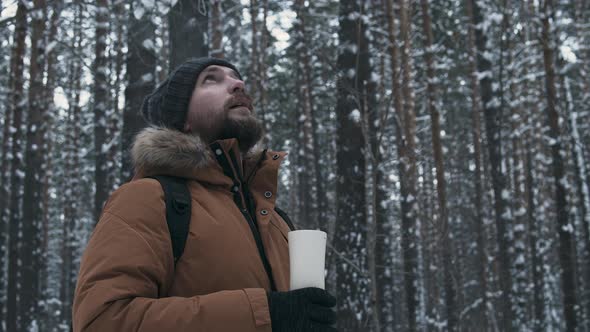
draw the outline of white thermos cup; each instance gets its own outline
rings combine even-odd
[[[290,290],[294,290],[309,287],[315,287],[325,289],[325,259],[327,235],[325,232],[316,230],[299,230],[289,232],[288,235],[290,262]]]

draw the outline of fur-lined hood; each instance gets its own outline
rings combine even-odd
[[[192,178],[201,178],[195,173],[201,173],[212,166],[220,169],[214,156],[208,144],[203,141],[199,136],[183,133],[177,130],[161,127],[148,127],[139,132],[134,141],[131,151],[131,156],[137,178],[156,175],[171,175]],[[244,158],[245,162],[250,164],[252,160],[258,160],[263,151],[259,146],[255,146]],[[229,150],[238,147],[236,139],[228,139],[221,141],[223,147]]]
[[[186,134],[176,130],[162,127],[149,127],[144,129],[136,136],[131,151],[132,162],[136,173],[145,176],[160,174],[185,174],[193,170],[205,167],[213,161],[213,157],[207,144],[199,137],[195,135]]]

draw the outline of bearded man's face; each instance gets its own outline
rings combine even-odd
[[[262,127],[260,123],[255,117],[251,98],[246,94],[244,84],[235,71],[228,67],[212,65],[204,69],[199,75],[189,103],[189,108],[185,124],[184,131],[198,134],[208,143],[222,139],[237,138],[241,152],[247,152],[262,138]]]

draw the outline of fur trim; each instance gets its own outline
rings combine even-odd
[[[201,140],[201,138],[195,135],[186,134],[174,129],[159,127],[149,127],[142,130],[135,138],[131,151],[132,160],[136,173],[146,176],[161,174],[172,174],[181,175],[190,173],[192,170],[205,167],[213,160],[207,144]]]

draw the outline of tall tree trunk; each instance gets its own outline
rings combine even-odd
[[[7,245],[8,241],[7,232],[8,228],[7,211],[7,207],[10,196],[9,175],[10,166],[11,159],[7,158],[10,153],[10,140],[12,124],[13,108],[9,105],[5,108],[4,119],[4,124],[2,136],[2,146],[0,166],[0,285],[3,285],[0,288],[0,332],[5,332],[5,317],[6,289],[4,286],[6,282],[5,266],[8,259],[8,254]],[[12,75],[10,75],[8,87],[12,87]],[[11,63],[14,61],[11,57]]]
[[[403,170],[400,174],[402,185],[401,189],[402,203],[402,249],[404,253],[404,279],[408,308],[408,315],[410,330],[414,331],[416,327],[417,292],[416,288],[417,264],[416,234],[417,218],[417,178],[416,143],[416,123],[413,92],[410,85],[412,81],[411,47],[411,6],[404,0],[400,0],[400,37],[404,43],[401,52],[402,90],[403,97],[402,108],[397,110],[403,127],[397,129],[403,132],[403,146],[400,150],[400,166]]]
[[[21,228],[22,238],[19,253],[19,259],[27,264],[21,265],[19,281],[25,286],[20,289],[19,294],[20,328],[28,330],[38,312],[39,296],[39,277],[41,234],[41,227],[44,215],[42,208],[42,190],[45,177],[45,147],[47,125],[46,116],[47,109],[44,103],[44,88],[43,79],[45,64],[45,41],[44,36],[46,17],[46,4],[44,0],[35,0],[33,3],[39,12],[32,16],[31,51],[29,71],[30,83],[28,95],[28,110],[25,161],[25,169],[22,224]]]
[[[533,314],[532,327],[534,331],[544,331],[545,327],[543,314],[544,312],[544,301],[543,290],[544,286],[543,275],[543,263],[541,255],[538,248],[538,243],[540,231],[535,216],[534,211],[536,207],[534,193],[534,182],[532,154],[530,143],[527,147],[526,162],[526,190],[528,210],[529,236],[529,246],[531,254],[531,266],[533,285]]]
[[[205,1],[199,0],[179,0],[168,14],[169,28],[170,69],[172,70],[190,58],[199,57],[203,57],[208,55],[208,46],[205,41],[205,37],[208,31],[208,20],[207,11],[205,7]]]
[[[52,171],[52,160],[53,144],[52,140],[48,137],[45,149],[46,160],[45,161],[45,176],[42,180],[43,184],[41,191],[41,209],[43,212],[43,218],[40,232],[41,240],[40,248],[39,275],[39,287],[41,302],[43,306],[40,311],[39,320],[39,330],[44,331],[49,330],[52,316],[49,309],[49,302],[50,296],[48,263],[49,241],[50,197],[49,192],[51,179],[55,177]],[[55,121],[55,106],[53,102],[53,98],[57,77],[57,48],[54,47],[47,50],[46,56],[47,68],[47,80],[45,86],[43,87],[42,108],[47,110],[43,120],[46,127],[45,136],[53,132]],[[63,7],[63,0],[58,0],[51,3],[52,14],[49,23],[49,32],[47,38],[47,45],[53,45],[56,43],[57,31]]]
[[[320,226],[317,213],[318,209],[317,172],[318,172],[315,149],[317,147],[315,134],[313,126],[314,106],[312,91],[312,71],[309,54],[305,45],[309,45],[305,26],[307,10],[302,0],[295,1],[295,9],[297,16],[297,23],[295,24],[298,38],[297,57],[300,64],[299,71],[301,79],[299,91],[301,107],[303,116],[298,119],[302,122],[303,143],[302,150],[303,167],[300,175],[303,194],[307,197],[303,201],[302,217],[307,223],[308,227],[315,228]]]
[[[409,90],[410,76],[408,59],[409,55],[409,21],[404,0],[402,3],[400,28],[401,37],[404,41],[401,64],[404,74],[404,86],[402,99],[402,87],[400,83],[400,67],[398,67],[398,53],[393,13],[393,0],[386,0],[385,5],[390,49],[393,97],[394,107],[396,114],[396,141],[399,158],[399,168],[401,203],[401,214],[402,224],[401,231],[402,241],[401,246],[403,257],[404,284],[408,326],[408,330],[412,332],[416,330],[417,291],[415,281],[417,273],[416,215],[415,201],[416,193],[416,161],[414,151],[415,143],[415,118],[412,100],[402,100],[412,95]]]
[[[580,213],[581,235],[584,246],[584,251],[581,259],[582,265],[580,269],[584,276],[582,279],[585,287],[584,297],[586,308],[580,308],[580,312],[586,311],[587,318],[590,313],[590,189],[588,186],[587,172],[582,147],[583,143],[580,140],[580,134],[578,130],[577,118],[578,114],[574,109],[573,100],[568,77],[564,77],[564,86],[567,103],[567,111],[570,123],[572,152],[572,156],[574,162],[576,189],[578,198],[578,209]]]
[[[517,89],[516,77],[525,77],[513,64],[515,43],[513,41],[510,18],[514,13],[505,1],[503,11],[503,33],[501,37],[506,46],[507,60],[507,75],[508,87],[507,92],[509,96],[508,110],[510,115],[510,123],[511,131],[510,135],[511,155],[511,165],[510,170],[512,174],[512,194],[511,205],[513,212],[512,242],[513,288],[513,301],[515,317],[514,326],[518,329],[528,329],[528,309],[527,290],[529,282],[526,261],[527,256],[526,233],[526,200],[523,193],[524,181],[522,157],[522,102],[518,102],[519,96]]]
[[[267,100],[267,56],[269,45],[269,35],[270,35],[267,24],[268,16],[268,6],[269,8],[268,0],[263,0],[263,14],[260,49],[260,55],[258,61],[258,84],[258,88],[260,97],[257,106],[259,117],[263,124],[263,129],[265,134],[263,137],[263,144],[267,145],[270,140],[270,121],[267,120],[266,112],[267,112],[266,106]]]
[[[551,29],[550,16],[553,16],[553,5],[551,0],[545,0],[543,4],[542,25],[542,40],[547,106],[547,117],[549,125],[549,133],[552,140],[551,148],[553,161],[553,173],[555,185],[556,219],[556,226],[559,237],[559,259],[561,270],[561,284],[563,295],[563,311],[567,331],[575,331],[577,326],[576,307],[577,303],[576,292],[576,285],[575,260],[572,249],[573,241],[573,228],[568,219],[567,203],[566,199],[567,191],[564,184],[565,179],[564,164],[562,154],[562,145],[560,136],[559,117],[556,107],[556,98],[555,75],[553,53],[554,46],[551,40],[552,33]]]
[[[444,283],[447,320],[447,327],[449,331],[455,331],[458,321],[457,310],[455,302],[456,289],[453,283],[452,268],[453,264],[452,257],[451,231],[448,220],[448,212],[446,194],[446,182],[444,172],[444,165],[440,131],[440,117],[439,112],[436,106],[436,88],[434,84],[435,78],[432,48],[432,43],[433,35],[431,25],[431,20],[429,10],[428,0],[421,0],[423,28],[425,39],[424,45],[425,51],[427,78],[427,85],[428,107],[430,113],[433,151],[436,169],[437,191],[440,219],[440,224],[439,228],[441,236],[439,244],[442,244],[443,256],[443,266]]]
[[[432,168],[430,159],[426,158],[422,169],[423,183],[422,190],[424,203],[420,210],[419,220],[426,221],[420,223],[419,237],[420,261],[422,272],[422,281],[423,289],[417,288],[423,293],[422,306],[423,313],[418,319],[421,323],[417,330],[428,331],[430,327],[427,321],[426,317],[437,317],[438,313],[437,307],[439,295],[438,283],[436,279],[438,267],[438,252],[432,248],[437,231],[434,228],[434,193],[432,177]]]
[[[474,218],[476,233],[476,242],[478,262],[477,271],[478,269],[479,295],[482,302],[479,312],[479,316],[483,326],[487,329],[489,325],[488,310],[489,300],[487,295],[488,283],[487,279],[486,262],[487,260],[485,227],[483,217],[483,202],[482,168],[481,128],[480,114],[481,112],[481,101],[479,93],[479,87],[477,75],[478,71],[477,66],[477,51],[475,41],[475,27],[472,0],[466,0],[465,3],[469,20],[468,35],[468,47],[471,85],[472,125],[473,147],[474,145],[473,157],[475,166],[474,175],[475,192],[474,201]]]
[[[259,64],[258,45],[258,33],[257,20],[259,11],[258,8],[257,0],[250,0],[250,7],[249,7],[251,19],[251,50],[250,69],[249,67],[250,75],[249,74],[250,87],[249,92],[256,103],[259,101],[258,92],[259,94],[259,79],[258,75],[259,71],[258,68]]]
[[[365,193],[368,203],[366,207],[367,218],[366,247],[367,257],[368,277],[370,285],[370,293],[369,304],[371,312],[370,323],[370,330],[374,332],[381,332],[383,327],[381,325],[381,314],[379,306],[381,302],[379,297],[384,294],[379,294],[378,283],[376,251],[377,247],[377,213],[377,169],[374,168],[377,166],[375,151],[372,145],[372,137],[374,131],[370,130],[371,125],[370,117],[370,113],[375,111],[366,109],[367,101],[362,104],[366,105],[361,112],[362,116],[361,123],[362,135],[365,142],[364,152],[364,157],[366,180]]]
[[[108,100],[108,78],[107,55],[106,57],[109,11],[109,0],[97,0],[95,38],[96,38],[94,54],[95,56],[93,67],[94,81],[93,93],[94,101],[93,105],[94,123],[95,186],[94,205],[94,220],[97,222],[110,191],[110,187],[107,180],[108,175],[107,170],[106,146],[107,142],[107,118],[106,113],[110,104]]]
[[[341,0],[339,9],[340,25],[338,33],[340,44],[350,47],[341,47],[337,58],[338,78],[337,83],[338,95],[336,107],[337,136],[336,169],[337,182],[336,187],[337,198],[336,226],[334,245],[338,252],[344,253],[349,263],[339,263],[336,267],[337,274],[338,320],[338,329],[356,331],[363,329],[361,322],[366,319],[365,314],[366,274],[366,257],[365,253],[366,227],[365,169],[363,151],[365,144],[362,134],[360,110],[370,105],[364,105],[371,71],[367,49],[366,24],[361,20],[364,4],[356,0]],[[362,13],[359,17],[351,15],[354,13]]]
[[[222,15],[221,10],[222,12],[221,0],[212,0],[211,3],[211,45],[210,56],[217,58],[224,58],[223,43],[223,34]]]
[[[108,177],[109,190],[113,190],[120,182],[121,176],[121,170],[119,160],[121,152],[121,129],[122,127],[121,122],[123,109],[119,108],[123,66],[125,62],[124,43],[124,28],[127,24],[125,13],[125,4],[124,0],[116,0],[113,5],[114,7],[110,24],[115,32],[115,38],[111,51],[110,57],[115,60],[110,62],[111,70],[111,77],[112,81],[110,82],[112,94],[111,105],[112,112],[109,112],[107,136],[109,137],[110,141],[107,146],[108,147],[107,156],[107,163],[109,168]]]
[[[20,2],[17,7],[13,47],[11,57],[11,76],[9,94],[9,106],[13,115],[12,126],[13,130],[11,140],[12,167],[10,172],[9,219],[8,257],[6,313],[6,331],[11,332],[21,331],[20,320],[20,315],[17,298],[19,282],[19,266],[17,262],[19,258],[20,226],[20,209],[23,162],[21,147],[23,135],[22,126],[22,118],[25,108],[23,102],[23,91],[24,79],[23,75],[24,65],[23,61],[25,53],[25,40],[27,33],[27,8],[25,2]]]
[[[80,170],[79,155],[80,121],[81,107],[79,106],[80,98],[79,90],[73,90],[73,99],[70,99],[70,107],[68,116],[69,120],[69,129],[66,144],[67,154],[69,158],[67,162],[66,192],[70,193],[64,202],[62,238],[63,238],[61,255],[62,261],[61,286],[60,291],[62,322],[68,324],[71,322],[72,302],[74,294],[76,274],[74,265],[75,257],[75,247],[76,235],[74,232],[79,217],[77,199],[79,192],[79,182]],[[72,77],[79,77],[80,72],[79,65],[75,65]],[[73,85],[78,89],[80,85],[79,80]]]
[[[367,202],[366,211],[367,215],[366,222],[366,248],[369,289],[370,296],[368,302],[370,314],[368,318],[369,330],[375,332],[382,332],[388,327],[383,322],[382,306],[386,306],[383,301],[386,296],[382,282],[383,277],[379,275],[384,270],[378,266],[384,266],[383,258],[386,257],[382,250],[383,243],[379,243],[378,238],[386,236],[378,232],[386,227],[380,223],[386,223],[387,219],[384,214],[384,208],[379,204],[383,204],[383,193],[381,189],[383,180],[383,173],[380,169],[382,142],[388,109],[382,110],[376,99],[378,91],[383,93],[383,87],[377,87],[377,82],[371,79],[366,82],[360,111],[361,117],[361,127],[365,145],[363,150],[365,167],[365,198]],[[360,11],[361,13],[373,20],[378,14],[373,3],[364,6],[371,9],[371,12]],[[368,42],[361,44],[360,54],[369,54],[370,44]]]
[[[79,155],[81,124],[81,116],[80,95],[82,68],[81,60],[77,58],[70,62],[68,70],[68,86],[67,93],[69,106],[65,150],[66,157],[65,166],[66,177],[64,182],[65,192],[69,194],[64,196],[63,209],[62,241],[61,254],[62,263],[61,268],[60,292],[61,312],[61,320],[63,324],[69,325],[71,321],[72,303],[76,278],[74,264],[75,256],[75,236],[74,232],[79,215],[78,201],[80,194],[80,168]],[[74,36],[72,40],[71,48],[75,50],[80,49],[83,36],[82,29],[82,6],[78,3],[76,7],[76,12],[74,22]]]
[[[386,77],[385,73],[387,52],[381,52],[379,59],[379,81],[376,92],[380,99],[374,108],[365,110],[369,117],[368,124],[372,156],[371,192],[372,204],[374,227],[371,231],[375,233],[371,240],[375,242],[374,248],[375,252],[374,259],[375,263],[372,296],[375,298],[373,312],[378,313],[372,317],[379,320],[378,324],[382,331],[392,331],[394,320],[390,310],[394,306],[392,293],[393,283],[393,259],[391,251],[392,231],[392,221],[389,217],[387,206],[387,202],[389,194],[386,182],[387,175],[382,166],[384,158],[382,150],[386,149],[383,143],[387,135],[386,128],[391,112],[390,106],[386,102]],[[386,22],[382,0],[375,0],[371,1],[373,19],[381,26],[385,26]],[[388,37],[384,35],[374,43],[376,49],[386,49]],[[324,196],[320,178],[317,179],[318,185],[320,208],[324,212],[323,202]],[[320,221],[325,218],[321,212]]]
[[[572,147],[572,157],[574,160],[574,167],[576,174],[575,178],[577,195],[579,198],[578,210],[580,211],[582,241],[584,241],[584,247],[585,251],[582,258],[583,265],[581,269],[584,274],[584,281],[586,293],[585,299],[586,305],[586,315],[590,315],[590,188],[588,188],[588,183],[586,165],[584,162],[584,152],[582,149],[583,143],[581,142],[577,118],[579,113],[574,110],[573,99],[570,88],[569,79],[565,76],[564,83],[564,87],[566,91],[566,96],[568,107],[568,115],[570,124]],[[581,312],[585,309],[580,309]]]
[[[491,102],[495,95],[492,85],[492,64],[484,55],[486,51],[486,37],[480,24],[483,20],[480,8],[475,0],[471,0],[473,11],[473,17],[472,21],[475,25],[475,39],[478,52],[477,65],[480,76],[480,87],[485,119],[485,123],[491,170],[492,183],[494,196],[494,207],[496,226],[496,234],[499,250],[497,263],[499,267],[499,281],[501,293],[500,308],[502,315],[502,331],[513,331],[512,323],[514,315],[511,304],[511,293],[512,285],[510,273],[509,244],[507,226],[511,223],[509,206],[504,198],[508,192],[507,178],[502,170],[501,127],[502,109]]]
[[[534,181],[538,178],[533,162],[533,152],[539,150],[539,145],[534,143],[535,137],[530,132],[535,130],[535,121],[533,117],[540,113],[537,104],[529,102],[525,104],[525,108],[531,110],[528,112],[524,112],[522,122],[530,128],[529,134],[525,136],[523,140],[524,144],[523,162],[525,175],[524,182],[524,199],[526,199],[526,209],[527,213],[526,217],[528,225],[528,251],[530,252],[531,264],[530,268],[532,280],[532,302],[531,323],[530,327],[535,331],[542,331],[546,330],[544,315],[545,309],[544,296],[543,291],[544,287],[543,272],[543,259],[542,255],[539,251],[539,241],[541,232],[541,228],[537,219],[535,212],[537,208],[538,194],[538,190],[536,190]],[[523,3],[521,8],[524,19],[530,23],[532,10],[531,11],[532,2],[528,1]],[[525,24],[522,42],[526,44],[532,40],[530,34],[531,30],[530,25]],[[529,83],[526,79],[523,83],[523,91],[537,91],[536,87],[532,89],[529,85]],[[523,77],[528,76],[528,71],[527,66],[524,66]]]
[[[121,182],[127,181],[131,178],[133,171],[131,163],[129,151],[135,135],[146,125],[141,115],[141,109],[144,97],[153,91],[155,87],[156,57],[156,50],[143,43],[146,40],[154,40],[156,28],[150,17],[145,15],[138,19],[134,16],[134,6],[141,6],[141,3],[133,2],[129,14],[129,24],[127,32],[128,38],[128,52],[126,60],[126,77],[128,82],[125,91],[125,106],[123,116],[122,145],[122,163]]]
[[[9,99],[4,115],[4,125],[2,133],[2,143],[0,171],[0,268],[0,285],[6,285],[6,279],[5,268],[8,257],[8,252],[7,247],[8,239],[7,232],[8,228],[7,209],[10,197],[9,175],[10,165],[12,158],[8,158],[11,146],[10,143],[11,129],[13,125],[12,121],[14,109]],[[0,287],[0,332],[4,332],[6,323],[5,318],[5,305],[7,300],[6,287]],[[12,70],[16,61],[15,55],[16,43],[12,46],[12,54],[10,59],[9,72],[2,71],[2,74],[6,74],[9,93],[12,88],[15,74]]]

